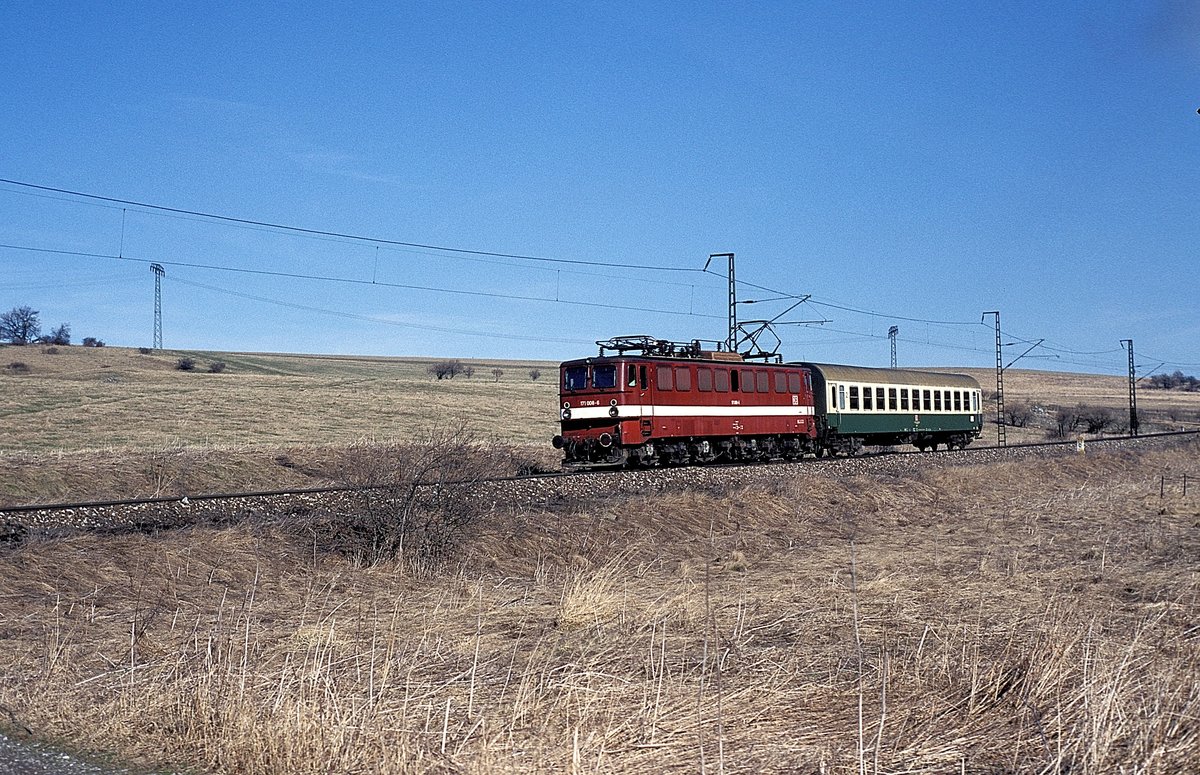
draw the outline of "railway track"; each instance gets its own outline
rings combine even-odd
[[[641,469],[602,469],[544,473],[422,485],[470,487],[472,497],[494,504],[551,504],[601,493],[643,492],[682,487],[747,484],[794,472],[841,476],[871,473],[897,473],[930,465],[954,465],[1075,453],[1076,440],[1005,446],[976,446],[961,450],[920,453],[882,453],[853,457]],[[226,493],[0,507],[0,542],[19,542],[31,532],[53,534],[60,530],[110,532],[153,531],[201,523],[225,523],[249,519],[308,514],[318,511],[341,513],[362,506],[364,495],[387,487],[330,486],[318,488]],[[1085,442],[1089,449],[1119,448],[1200,436],[1200,431],[1181,431],[1137,436],[1112,437]]]

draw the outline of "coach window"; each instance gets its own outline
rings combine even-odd
[[[687,366],[675,367],[675,388],[679,391],[691,391],[690,369]]]
[[[954,411],[962,411],[962,392],[957,390],[953,392],[954,406]]]
[[[923,410],[927,412],[932,410],[931,390],[926,389],[922,391],[922,396]]]
[[[906,412],[910,410],[909,399],[909,390],[906,388],[900,388],[900,410]]]
[[[797,394],[801,393],[801,381],[799,373],[788,373],[788,382],[789,392]],[[807,381],[808,376],[806,372],[805,376]],[[811,383],[808,384],[811,391]]]
[[[730,387],[730,375],[728,370],[719,368],[714,370],[714,387],[717,392],[728,392]]]
[[[673,389],[672,380],[672,371],[670,366],[659,365],[656,371],[656,387],[660,390],[669,391]]]
[[[598,365],[593,368],[593,387],[598,388],[611,388],[616,387],[617,381],[617,374],[616,365]]]
[[[869,387],[864,387],[862,393],[863,409],[867,411],[872,410],[873,406],[872,397],[872,389]]]
[[[770,374],[765,371],[756,371],[756,377],[757,389],[759,393],[766,393],[770,392]]]
[[[587,367],[582,366],[567,368],[564,372],[564,388],[571,391],[580,390],[586,388],[587,371]]]
[[[885,397],[884,388],[880,387],[876,389],[876,406],[879,411],[884,411],[886,407],[885,402]]]
[[[697,387],[699,391],[706,392],[711,392],[713,388],[712,369],[705,367],[698,367],[697,372]]]
[[[852,410],[859,410],[859,386],[850,386],[849,391],[849,408]]]
[[[898,408],[897,393],[897,388],[888,388],[888,409],[895,412]]]
[[[978,391],[972,391],[972,403],[973,411],[978,412],[979,410],[979,402],[980,404],[979,395],[980,395]]]
[[[951,411],[951,392],[948,390],[943,391],[944,401],[944,407],[946,411]]]
[[[839,396],[838,405],[839,410],[846,410],[846,385],[838,385]]]
[[[942,391],[938,390],[933,391],[934,405],[934,411],[942,411]]]
[[[831,393],[831,397],[830,410],[835,409],[838,405],[838,401],[837,397],[838,387],[830,384]],[[844,388],[842,388],[843,396],[843,405],[844,403]]]

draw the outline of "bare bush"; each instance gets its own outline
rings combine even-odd
[[[177,370],[190,372],[194,370],[196,366],[196,362],[193,358],[184,356],[178,359],[176,366]]]
[[[338,479],[355,488],[357,508],[338,523],[335,547],[368,563],[399,557],[405,560],[416,570],[432,570],[461,542],[479,512],[469,493],[481,479],[495,474],[492,451],[478,444],[462,426],[430,428],[415,442],[360,442],[348,448],[339,465]]]
[[[494,377],[494,381],[498,382],[503,374],[503,370],[499,368],[493,368],[491,371],[492,376]]]
[[[30,372],[30,368],[25,362],[10,362],[5,368],[5,370],[12,374],[27,374]]]
[[[145,347],[139,347],[138,350],[139,354],[145,355],[149,355],[153,352],[151,348]]]
[[[532,381],[536,381],[540,378],[541,374],[540,370],[536,368],[529,370],[528,374],[531,380]]]
[[[456,376],[464,372],[464,366],[459,360],[445,360],[430,365],[427,369],[428,373],[440,380],[445,379],[452,379]]]
[[[97,348],[104,347],[105,345],[104,341],[94,337],[84,337],[81,344],[85,347],[93,347]]]
[[[1032,416],[1032,411],[1027,405],[1017,402],[1005,404],[1004,413],[1006,420],[1006,424],[1013,427],[1025,427],[1029,422]]]
[[[215,361],[209,365],[208,370],[209,373],[217,374],[225,371],[226,367],[226,363],[222,361]]]

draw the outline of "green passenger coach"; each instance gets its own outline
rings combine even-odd
[[[865,446],[885,446],[912,444],[922,451],[944,445],[947,449],[964,448],[982,433],[981,389],[977,381],[967,375],[900,369],[886,369],[803,362],[795,364],[810,370],[819,438],[823,442],[817,447],[827,449],[833,454],[855,455]]]

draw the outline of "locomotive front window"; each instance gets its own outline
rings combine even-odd
[[[587,378],[587,368],[584,366],[565,368],[563,388],[570,391],[582,390],[586,388]]]
[[[611,388],[616,387],[617,381],[617,370],[615,365],[598,365],[593,368],[593,388]]]

